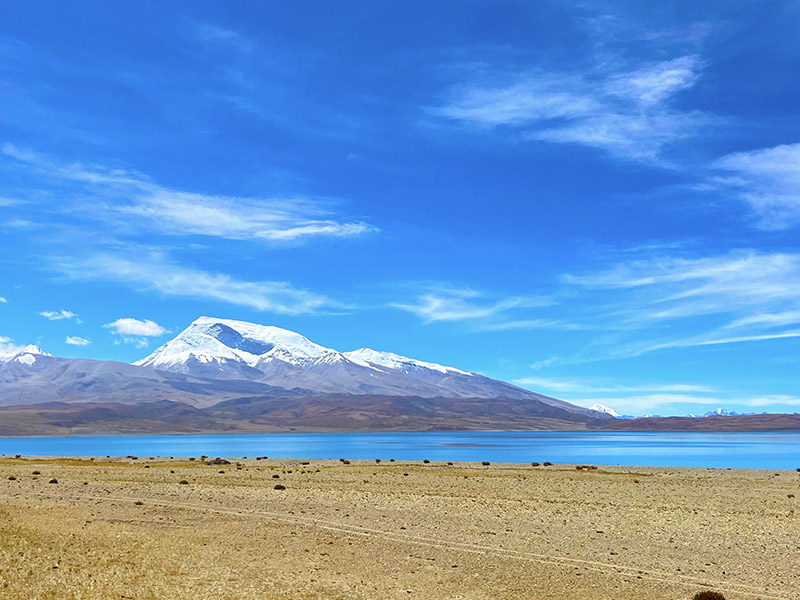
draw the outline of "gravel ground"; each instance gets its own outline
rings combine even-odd
[[[796,600],[800,595],[800,472],[778,471],[603,467],[579,470],[573,465],[540,466],[504,464],[394,462],[230,459],[231,465],[208,465],[200,460],[138,457],[82,459],[25,457],[0,459],[0,599],[370,599],[459,599],[616,600],[639,599],[690,600],[698,590],[717,589],[728,600]]]

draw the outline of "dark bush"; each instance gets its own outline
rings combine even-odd
[[[274,486],[275,491],[276,490],[285,490],[286,488],[285,486],[281,484],[278,484]]]
[[[724,595],[720,593],[715,591],[706,590],[697,593],[694,595],[692,600],[725,600]]]
[[[49,484],[57,484],[58,482],[58,480],[54,478],[48,481]]]
[[[189,482],[186,480],[181,480],[180,479],[179,484],[184,485],[188,485]]]
[[[481,464],[484,466],[489,466],[490,464],[490,462],[488,461],[483,461]]]
[[[540,466],[540,463],[538,462],[533,462],[532,461],[531,466],[536,467]]]
[[[12,475],[8,477],[9,482],[10,481],[12,481],[16,480],[16,477]]]
[[[546,461],[542,463],[544,467],[545,466],[552,466],[552,463],[547,461]]]
[[[430,462],[430,460],[426,459],[424,459],[423,462],[425,464],[429,464]]]

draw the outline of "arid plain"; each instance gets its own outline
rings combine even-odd
[[[507,599],[576,600],[691,599],[696,592],[713,588],[730,600],[792,600],[800,596],[800,472],[777,471],[602,467],[576,470],[575,465],[556,465],[395,462],[233,459],[230,465],[207,465],[205,461],[146,457],[81,459],[0,458],[0,599],[314,599]]]

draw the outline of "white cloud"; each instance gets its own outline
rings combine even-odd
[[[800,142],[744,152],[730,154],[716,161],[713,167],[728,173],[726,177],[716,179],[714,187],[733,192],[751,207],[760,219],[759,226],[769,230],[778,230],[800,225]]]
[[[570,294],[583,302],[582,321],[602,325],[609,331],[604,336],[591,341],[574,357],[554,358],[552,364],[558,364],[633,357],[659,350],[784,340],[800,337],[800,253],[767,253],[744,250],[717,256],[690,258],[665,256],[624,262],[610,268],[586,274],[561,276]]]
[[[688,384],[648,384],[626,385],[616,384],[605,381],[578,379],[555,379],[539,377],[525,377],[512,380],[515,384],[526,387],[546,389],[561,393],[585,394],[604,393],[627,393],[650,392],[668,393],[681,392],[711,392],[715,389],[706,385]]]
[[[70,311],[61,309],[63,310],[57,311],[42,311],[38,313],[40,315],[44,317],[49,320],[61,320],[77,318],[76,314]]]
[[[583,74],[527,72],[512,76],[511,81],[498,84],[471,83],[452,87],[449,102],[433,110],[439,116],[488,128],[504,127],[523,139],[579,144],[602,149],[620,158],[648,162],[657,162],[665,145],[697,134],[698,128],[710,121],[710,117],[698,111],[681,111],[671,108],[670,101],[678,92],[692,87],[698,80],[702,65],[696,57],[687,55],[665,61],[640,65],[632,70],[613,72],[605,65],[598,66],[599,75],[589,76]]]
[[[25,347],[14,344],[12,339],[8,337],[4,336],[0,336],[0,359],[12,357],[20,352],[24,350]]]
[[[317,237],[354,237],[376,231],[375,227],[361,221],[345,221],[335,218],[327,200],[297,197],[268,197],[244,198],[232,196],[201,194],[162,187],[145,175],[132,171],[76,163],[65,165],[56,163],[43,156],[19,149],[10,144],[4,144],[1,149],[3,153],[24,163],[46,176],[82,184],[81,189],[71,191],[76,198],[71,210],[91,219],[103,221],[122,231],[143,229],[173,235],[200,235],[239,240],[257,240],[275,243],[298,242]]]
[[[69,345],[82,346],[88,346],[91,342],[90,340],[77,336],[66,336],[65,343]]]
[[[782,253],[761,253],[750,250],[734,252],[721,256],[697,258],[680,258],[668,257],[623,263],[611,269],[586,275],[564,275],[562,281],[588,288],[601,289],[625,289],[644,293],[637,300],[645,308],[637,312],[637,316],[652,319],[666,319],[717,313],[730,313],[744,308],[800,305],[800,254]]]
[[[340,223],[335,220],[320,218],[324,211],[313,202],[300,198],[278,199],[249,199],[207,196],[198,194],[158,189],[130,204],[118,206],[111,209],[125,216],[137,216],[146,220],[149,227],[175,235],[195,234],[246,240],[263,240],[275,242],[288,242],[316,236],[325,237],[355,237],[375,229],[362,222]]]
[[[417,296],[414,303],[391,303],[392,307],[410,312],[418,316],[426,323],[441,321],[455,321],[485,319],[497,316],[509,310],[553,305],[552,299],[528,296],[516,296],[494,301],[483,299],[481,293],[469,289],[447,288],[441,287]]]
[[[0,296],[0,303],[4,303],[2,304],[8,303],[8,300],[4,297]]]
[[[275,281],[243,281],[222,273],[215,273],[181,266],[170,262],[160,253],[150,253],[135,259],[109,254],[98,254],[87,257],[54,259],[54,266],[67,277],[77,280],[93,280],[97,279],[121,282],[142,290],[153,290],[169,296],[200,298],[284,314],[312,313],[325,306],[332,306],[333,302],[324,296],[293,287],[290,283]]]
[[[103,327],[111,329],[114,334],[121,335],[127,335],[157,337],[169,332],[166,329],[151,320],[140,320],[133,318],[120,318],[112,322],[104,325]]]

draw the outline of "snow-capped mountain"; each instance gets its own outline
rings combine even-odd
[[[254,381],[296,392],[313,393],[378,394],[397,396],[464,398],[530,398],[558,408],[595,415],[597,413],[505,383],[459,369],[365,348],[344,352],[318,345],[297,333],[280,328],[227,319],[200,317],[174,338],[134,365],[205,378]]]

